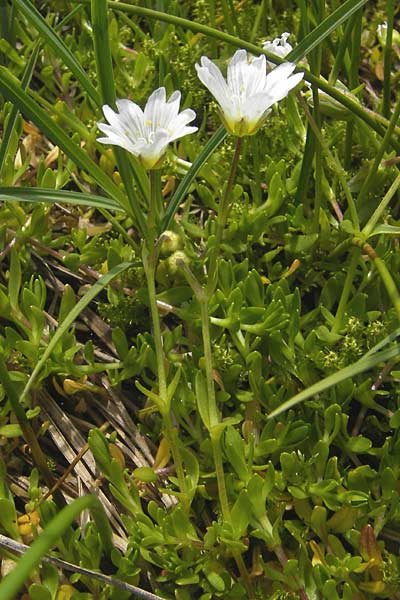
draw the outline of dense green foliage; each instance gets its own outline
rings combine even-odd
[[[11,555],[3,550],[0,597],[39,600],[121,600],[136,596],[171,599],[370,600],[400,598],[400,423],[399,368],[400,270],[399,117],[400,40],[396,2],[252,0],[160,0],[155,3],[0,0],[0,445],[0,533],[17,543],[37,541],[12,581],[6,577]],[[238,46],[262,54],[263,42],[286,31],[291,31],[292,56],[306,80],[273,109],[257,135],[243,138],[237,163],[238,141],[222,130],[216,103],[197,77],[194,65],[205,54],[224,69]],[[161,169],[149,175],[132,154],[98,143],[101,106],[128,97],[143,107],[153,89],[181,90],[183,108],[194,108],[198,132],[171,144]],[[119,581],[98,580],[95,573],[71,573],[57,565],[39,562],[45,553]],[[216,219],[227,188],[229,210],[220,246]],[[215,286],[207,278],[217,254]],[[83,508],[93,508],[93,520],[84,514],[74,521]],[[158,337],[154,305],[160,314],[161,332]],[[112,542],[103,509],[113,530]]]

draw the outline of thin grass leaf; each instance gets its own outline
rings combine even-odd
[[[52,27],[50,27],[40,13],[29,0],[14,0],[15,6],[25,15],[29,22],[38,32],[41,36],[44,42],[51,47],[56,56],[60,58],[71,71],[83,88],[98,106],[100,103],[100,96],[81,66],[69,49],[57,34]]]
[[[350,57],[350,65],[348,77],[349,85],[350,89],[353,90],[359,86],[359,75],[360,59],[361,41],[362,27],[363,11],[359,10],[354,15],[352,19],[354,22],[351,34],[349,51]],[[346,130],[344,154],[344,167],[347,171],[351,168],[353,156],[353,141],[355,125],[354,121],[351,120],[346,123]]]
[[[310,125],[308,123],[307,129],[306,140],[304,148],[301,170],[299,180],[303,183],[297,187],[296,196],[296,204],[303,204],[308,194],[308,186],[312,171],[313,171],[313,159],[315,152],[315,136]]]
[[[18,562],[17,566],[0,582],[0,596],[2,600],[15,600],[19,591],[27,580],[32,572],[40,563],[42,559],[64,534],[71,524],[83,510],[90,509],[105,550],[109,554],[112,549],[111,527],[103,507],[99,500],[94,495],[89,495],[78,498],[59,512],[49,523]]]
[[[47,462],[47,458],[40,446],[37,435],[34,431],[26,414],[25,409],[20,402],[20,397],[14,382],[10,377],[9,370],[2,356],[0,354],[0,382],[6,394],[11,407],[16,417],[30,451],[33,462],[49,488],[50,490],[55,484],[55,480]],[[64,507],[66,503],[61,490],[57,488],[54,492],[53,496],[58,508]]]
[[[294,62],[297,62],[306,56],[336,29],[340,24],[344,22],[359,9],[367,3],[367,0],[347,0],[321,22],[318,26],[305,36],[301,41],[284,59]]]
[[[0,0],[0,36],[10,42],[9,23],[8,8],[7,4],[7,0]]]
[[[329,78],[329,83],[333,85],[335,84],[338,78],[339,73],[344,67],[344,59],[346,52],[351,40],[352,31],[354,22],[354,16],[347,21],[342,37],[339,42],[335,50],[335,57],[334,61]]]
[[[141,589],[126,582],[93,570],[82,567],[79,565],[71,563],[49,555],[42,556],[41,562],[51,564],[63,571],[80,574],[106,585],[117,587],[127,592],[131,593],[133,597],[141,598],[144,600],[164,600],[159,596]],[[29,546],[16,541],[10,538],[0,534],[0,547],[20,555],[24,555],[29,550]]]
[[[389,361],[400,354],[400,344],[396,344],[396,346],[392,348],[371,354],[365,356],[357,362],[352,364],[325,378],[292,397],[267,415],[269,419],[273,418],[290,409],[311,397],[321,393],[345,380],[353,377],[371,369],[380,363]]]
[[[386,118],[390,118],[391,88],[391,78],[392,56],[392,50],[393,30],[394,20],[395,4],[394,0],[387,0],[387,24],[386,39],[384,51],[384,69],[383,92],[383,98],[382,113]]]
[[[101,291],[116,277],[131,267],[134,263],[128,262],[124,262],[113,268],[95,282],[68,314],[59,327],[49,342],[43,354],[38,361],[28,380],[22,393],[20,402],[22,403],[35,382],[43,367],[53,351],[55,347],[80,314]]]
[[[17,121],[19,110],[17,106],[13,105],[11,109],[3,135],[0,147],[0,181],[5,158],[11,141],[12,133]],[[40,48],[40,43],[37,43],[34,48],[29,60],[26,65],[21,82],[21,87],[24,91],[27,89],[31,80],[38,56]]]
[[[368,237],[372,237],[378,235],[389,235],[400,236],[400,227],[386,224],[381,224],[374,228],[371,232]]]
[[[0,200],[29,202],[62,203],[76,205],[88,206],[96,208],[117,211],[123,211],[122,207],[117,202],[107,198],[93,194],[62,190],[58,190],[43,188],[29,188],[7,187],[0,187]]]
[[[95,162],[91,160],[87,153],[74,143],[59,125],[50,119],[48,114],[34,102],[30,96],[21,88],[18,81],[10,75],[7,69],[0,67],[0,91],[4,98],[14,103],[25,117],[31,120],[52,142],[60,147],[67,155],[74,162],[82,169],[86,171],[107,194],[115,199],[126,211],[130,213],[126,198],[123,193]]]
[[[372,235],[377,235],[379,227],[376,227],[379,221],[390,202],[397,192],[400,186],[400,172],[377,207],[367,223],[364,227],[362,232],[364,236],[368,237]],[[389,228],[392,226],[382,224],[380,228],[380,232],[383,232],[385,227]],[[389,229],[385,230],[389,232]]]
[[[91,7],[91,12],[93,31],[93,37],[97,72],[99,83],[102,104],[107,104],[115,109],[116,94],[113,70],[112,57],[109,41],[108,28],[108,16],[107,0],[92,0]],[[139,202],[132,185],[132,171],[131,164],[125,150],[122,149],[117,146],[113,146],[113,150],[121,177],[124,184],[132,212],[135,216],[136,222],[143,236],[146,230],[146,225],[143,213]],[[140,164],[133,172],[138,187],[143,200],[146,200],[146,194],[142,184],[143,173],[137,173],[140,169]]]
[[[224,139],[227,134],[226,130],[221,126],[210,139],[196,158],[189,170],[181,181],[170,202],[161,226],[161,230],[164,231],[168,229],[172,221],[177,210],[194,179],[202,167]]]
[[[8,150],[11,139],[12,132],[15,126],[19,111],[17,106],[13,104],[3,135],[2,142],[0,146],[0,180],[5,157]],[[29,86],[37,60],[41,45],[41,41],[38,39],[34,47],[31,55],[26,65],[21,82],[21,89],[26,90]],[[57,31],[62,29],[82,8],[82,6],[78,5],[67,15],[59,22],[55,29]]]
[[[388,128],[378,149],[375,154],[374,161],[369,169],[367,177],[365,178],[358,194],[357,201],[358,206],[362,206],[364,203],[373,185],[377,173],[384,155],[389,149],[390,140],[398,122],[400,117],[400,97],[390,120]]]
[[[400,335],[400,328],[398,328],[381,340],[374,346],[368,350],[364,356],[362,358],[364,359],[368,357],[373,356],[390,343],[396,340]]]

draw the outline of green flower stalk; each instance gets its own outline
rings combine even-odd
[[[98,128],[106,135],[97,139],[102,143],[120,146],[135,156],[138,161],[150,172],[150,193],[147,220],[147,229],[142,252],[143,264],[147,283],[157,366],[158,394],[159,401],[157,406],[163,419],[164,431],[170,447],[177,474],[180,489],[184,496],[183,501],[185,505],[186,484],[176,431],[172,423],[171,408],[171,400],[168,389],[160,318],[157,305],[155,276],[158,262],[157,229],[158,214],[157,189],[157,171],[161,166],[169,143],[184,136],[197,131],[197,127],[187,125],[197,116],[192,109],[187,109],[179,113],[181,94],[176,90],[167,101],[165,88],[161,87],[151,94],[143,111],[138,105],[127,99],[117,100],[117,112],[107,105],[103,106],[103,113],[109,124],[98,123]]]

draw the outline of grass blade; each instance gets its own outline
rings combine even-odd
[[[18,80],[12,77],[4,67],[0,67],[0,91],[4,98],[14,103],[25,117],[31,119],[35,124],[52,142],[60,147],[68,156],[74,162],[82,169],[86,171],[107,194],[115,199],[126,211],[130,213],[126,198],[123,193],[95,162],[90,159],[87,153],[74,143],[59,125],[51,120],[46,112],[35,103],[27,93],[21,89]]]
[[[0,146],[0,181],[4,161],[11,139],[11,135],[19,113],[18,107],[14,105],[11,110],[3,136],[2,142]],[[41,44],[39,40],[35,45],[29,60],[26,65],[21,82],[21,88],[25,90],[27,89],[30,83],[37,60]],[[78,5],[59,23],[55,30],[61,29],[76,13],[80,11],[82,7]]]
[[[364,203],[370,191],[384,155],[389,149],[390,140],[400,117],[400,97],[399,99],[393,113],[387,130],[380,145],[375,154],[374,160],[362,185],[357,198],[357,204],[360,208]]]
[[[68,330],[79,315],[102,290],[116,277],[131,267],[133,263],[128,262],[124,262],[113,268],[95,282],[68,314],[59,326],[54,335],[49,342],[43,354],[38,361],[26,384],[21,396],[20,402],[23,402],[43,367],[57,344]]]
[[[3,136],[2,142],[0,146],[0,181],[4,161],[11,139],[11,135],[19,113],[18,106],[14,105],[11,110]],[[25,90],[27,89],[30,83],[37,60],[41,45],[41,41],[38,41],[35,46],[29,60],[26,65],[21,82],[21,88]],[[56,31],[62,28],[68,21],[72,19],[74,15],[80,11],[82,7],[78,5],[57,24]]]
[[[95,208],[118,211],[123,210],[118,203],[110,199],[92,194],[70,191],[41,188],[2,187],[0,187],[0,200],[18,201],[27,202],[63,203],[74,205],[90,206]]]
[[[55,484],[55,480],[47,462],[47,458],[40,445],[37,435],[34,431],[23,406],[20,402],[20,398],[14,381],[11,379],[8,368],[3,357],[0,355],[0,382],[7,397],[13,412],[22,431],[25,441],[29,447],[33,462],[49,488],[52,489]],[[53,496],[58,508],[64,507],[66,503],[61,490],[56,488]]]
[[[63,535],[71,524],[82,511],[90,509],[95,522],[105,550],[109,554],[112,548],[111,531],[111,527],[103,507],[98,499],[94,495],[89,495],[78,498],[59,512],[49,523],[18,562],[17,566],[0,582],[0,597],[4,600],[12,600],[16,598],[20,589],[28,579],[33,570],[40,564],[42,558],[57,542]]]
[[[96,104],[100,105],[100,96],[83,69],[71,52],[54,30],[48,24],[34,5],[27,0],[14,0],[15,6],[23,13],[30,23],[39,33],[46,44],[51,47],[56,56],[60,58],[71,71],[74,75],[76,79]]]
[[[294,62],[297,62],[306,56],[328,36],[342,23],[345,21],[359,9],[367,3],[367,0],[347,0],[321,22],[318,26],[305,36],[301,41],[284,59]]]
[[[383,100],[382,113],[386,118],[390,118],[390,107],[391,85],[392,48],[395,5],[394,0],[388,0],[387,5],[387,23],[386,38],[384,52],[384,71],[383,94]]]
[[[397,344],[393,347],[379,352],[379,351],[366,355],[358,361],[319,381],[286,401],[280,406],[271,412],[268,416],[269,419],[277,416],[313,396],[319,394],[345,380],[369,370],[378,364],[392,359],[400,354],[400,344]],[[400,333],[398,329],[397,335]]]
[[[196,158],[191,167],[180,183],[172,198],[167,210],[161,226],[161,230],[164,231],[168,229],[177,210],[195,177],[208,159],[225,138],[227,133],[223,127],[220,127],[210,139]]]
[[[133,597],[141,598],[144,600],[164,600],[159,596],[132,585],[114,577],[107,575],[91,569],[85,568],[73,563],[65,561],[47,554],[41,557],[41,562],[52,564],[57,568],[64,571],[80,574],[106,585],[116,587],[131,593]],[[29,550],[29,546],[23,544],[1,534],[0,535],[0,547],[20,555],[24,555]]]
[[[14,105],[10,112],[4,132],[0,148],[0,180],[1,178],[2,170],[4,165],[4,161],[11,141],[11,135],[16,123],[19,112],[18,106]],[[27,89],[31,80],[38,56],[40,48],[40,43],[37,43],[26,65],[21,82],[21,87],[24,91]]]
[[[354,16],[347,21],[342,37],[338,43],[335,50],[335,57],[334,61],[329,77],[329,83],[333,85],[335,84],[338,78],[340,70],[345,68],[345,55],[350,43],[351,38],[354,24]]]
[[[9,41],[9,20],[7,6],[7,1],[5,0],[0,0],[0,36],[8,41]]]

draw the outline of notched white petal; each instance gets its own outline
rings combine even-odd
[[[293,72],[296,67],[295,63],[286,62],[277,66],[266,76],[267,84],[272,85],[277,81],[287,78]]]
[[[252,59],[248,57],[246,50],[240,49],[235,52],[228,65],[226,80],[217,66],[205,56],[201,58],[200,65],[196,64],[196,70],[199,78],[215,97],[220,106],[221,116],[225,127],[236,136],[252,135],[257,130],[264,120],[270,107],[276,102],[284,98],[298,83],[303,77],[302,73],[291,75],[296,67],[294,63],[285,63],[274,69],[267,75],[266,70],[267,62],[264,54]],[[287,54],[292,48],[287,41],[289,34],[285,32],[281,37],[271,42],[266,42],[265,46],[272,51],[278,49],[278,53],[284,52]]]
[[[180,104],[181,96],[181,92],[178,90],[172,93],[167,103],[170,104],[177,102],[178,102],[178,107]]]
[[[179,114],[181,95],[179,91],[173,92],[167,102],[165,88],[161,87],[154,91],[147,101],[144,111],[135,103],[127,99],[121,99],[116,102],[118,113],[106,104],[103,108],[103,112],[108,123],[98,123],[98,129],[107,136],[98,138],[101,143],[121,146],[137,157],[147,169],[158,168],[165,152],[169,142],[194,132],[198,128],[186,126],[196,117],[194,110],[188,109]]]

